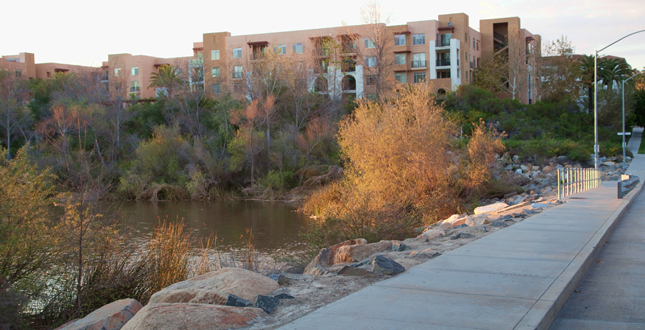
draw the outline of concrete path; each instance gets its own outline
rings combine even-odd
[[[616,199],[616,182],[609,182],[596,189],[574,195],[564,204],[550,209],[415,267],[393,278],[380,282],[341,299],[287,325],[281,329],[520,329],[547,329],[584,275],[596,259],[599,249],[635,196],[642,188],[642,182],[623,199]],[[630,172],[645,178],[645,156],[635,158]]]
[[[634,201],[609,237],[592,267],[563,307],[551,329],[555,330],[570,329],[645,329],[645,193],[641,193]],[[631,141],[640,142],[642,128],[632,137],[628,146],[639,161],[635,163],[628,169],[627,173],[638,171],[637,165],[644,162],[645,155],[637,155],[639,144]]]

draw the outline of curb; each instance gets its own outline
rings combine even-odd
[[[513,329],[532,329],[547,330],[551,325],[575,288],[587,273],[608,237],[613,231],[615,227],[634,200],[639,195],[643,189],[644,183],[640,182],[637,187],[625,196],[624,201],[603,224],[585,246],[580,251],[574,259],[553,283],[549,288],[531,308]]]

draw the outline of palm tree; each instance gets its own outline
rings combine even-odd
[[[167,96],[170,98],[175,87],[181,86],[182,82],[181,75],[178,68],[174,67],[170,65],[164,64],[159,69],[159,73],[152,73],[151,75],[149,88],[164,88],[167,92]]]
[[[613,58],[604,60],[599,66],[600,71],[599,77],[602,81],[602,83],[610,89],[612,89],[614,82],[619,83],[631,75],[633,71],[631,67],[624,59]]]

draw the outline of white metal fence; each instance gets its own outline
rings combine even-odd
[[[565,168],[557,170],[557,179],[558,199],[577,193],[599,187],[601,183],[601,178],[600,171],[592,168]]]

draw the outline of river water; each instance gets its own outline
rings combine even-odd
[[[145,236],[153,231],[158,224],[166,218],[170,221],[175,221],[183,219],[188,229],[193,230],[199,237],[207,237],[212,234],[216,234],[218,239],[217,246],[218,250],[239,250],[246,247],[248,237],[248,233],[251,228],[254,237],[253,242],[256,251],[265,255],[280,252],[298,251],[301,247],[299,233],[305,230],[309,219],[303,214],[294,212],[294,208],[288,204],[275,202],[241,201],[218,201],[214,202],[125,202],[120,205],[120,210],[126,220],[141,236]]]

